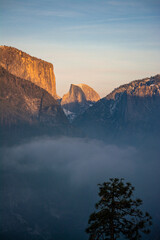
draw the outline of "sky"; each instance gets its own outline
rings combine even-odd
[[[56,77],[57,93],[61,96],[68,91],[71,83],[75,84],[86,83],[92,87],[103,97],[115,88],[122,84],[127,83],[133,80],[152,76],[160,73],[160,0],[76,0],[0,0],[0,44],[15,47],[34,56],[53,63]]]

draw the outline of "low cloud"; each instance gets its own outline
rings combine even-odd
[[[87,224],[88,216],[93,210],[98,197],[98,189],[97,184],[106,181],[111,177],[122,177],[131,182],[136,188],[135,194],[144,200],[144,207],[158,219],[159,215],[157,208],[159,203],[158,200],[160,196],[160,188],[158,183],[160,162],[159,161],[159,154],[157,150],[151,148],[145,149],[137,149],[131,146],[121,147],[114,145],[107,145],[101,141],[93,140],[87,140],[76,138],[64,138],[46,138],[38,139],[22,145],[1,150],[2,159],[1,164],[1,179],[3,183],[1,186],[1,191],[5,200],[5,204],[3,201],[3,208],[6,209],[4,215],[6,220],[13,217],[11,212],[15,212],[26,223],[27,227],[31,229],[32,235],[35,231],[35,226],[39,226],[42,231],[38,231],[40,235],[45,235],[47,231],[56,239],[66,239],[66,235],[70,239],[87,239],[84,230]],[[46,221],[43,225],[37,216],[42,214]],[[10,228],[15,230],[16,224],[11,224]],[[37,214],[32,223],[32,221],[34,212]],[[54,232],[50,224],[56,226]],[[25,212],[28,208],[29,216]],[[59,228],[63,226],[63,233]]]

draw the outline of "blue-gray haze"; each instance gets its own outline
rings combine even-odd
[[[152,233],[155,237],[151,236],[153,240],[160,235],[159,228],[160,230],[160,210],[159,206],[160,192],[159,175],[160,163],[158,147],[153,144],[146,147],[141,147],[108,145],[103,142],[95,140],[89,140],[74,138],[64,138],[46,138],[36,139],[27,143],[12,147],[8,147],[1,149],[1,168],[0,172],[1,180],[1,205],[1,213],[3,217],[0,227],[2,232],[14,235],[18,232],[19,240],[27,232],[31,239],[80,240],[88,239],[85,230],[90,213],[94,211],[94,205],[98,199],[98,188],[97,184],[106,181],[111,177],[123,177],[126,181],[130,181],[135,187],[135,195],[143,200],[143,209],[148,211],[153,217],[153,228]]]

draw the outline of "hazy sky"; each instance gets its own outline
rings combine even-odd
[[[85,83],[93,87],[102,96],[104,96],[113,89],[121,84],[137,79],[153,75],[160,73],[160,0],[24,0],[0,0],[0,44],[5,45],[14,46],[30,54],[48,61],[52,62],[54,65],[57,83],[57,93],[62,96],[68,90],[71,83]]]

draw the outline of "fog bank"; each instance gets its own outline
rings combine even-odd
[[[19,146],[0,149],[2,158],[1,165],[1,213],[3,217],[3,222],[0,227],[2,234],[18,234],[23,236],[24,232],[28,234],[26,239],[47,239],[64,240],[62,239],[84,240],[88,238],[84,231],[87,226],[88,216],[94,209],[94,205],[98,199],[98,189],[97,184],[106,181],[111,177],[122,177],[131,182],[136,188],[135,195],[141,198],[144,202],[143,206],[154,218],[154,226],[153,233],[158,236],[158,228],[160,228],[158,224],[158,219],[160,219],[159,202],[160,197],[159,174],[160,165],[159,154],[159,150],[150,148],[141,149],[137,149],[131,146],[121,147],[114,145],[108,145],[103,142],[95,140],[88,140],[76,138],[62,138],[41,138]]]

